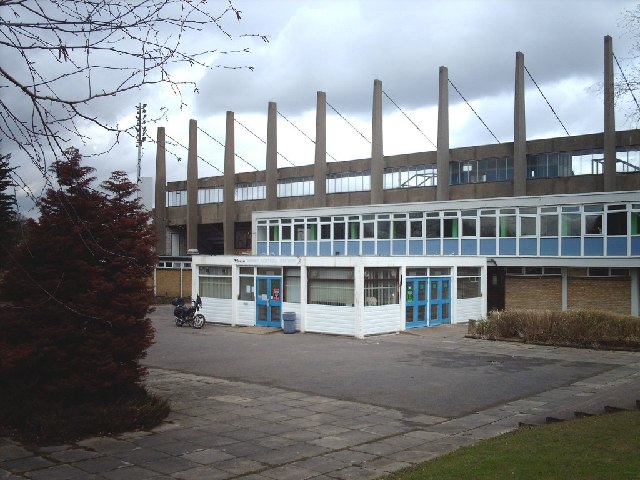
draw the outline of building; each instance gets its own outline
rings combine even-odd
[[[450,149],[448,130],[448,71],[440,66],[437,150],[384,157],[382,141],[382,83],[374,80],[371,158],[342,162],[326,163],[326,93],[317,93],[315,164],[288,168],[277,168],[277,108],[272,101],[268,107],[266,171],[234,173],[234,115],[227,111],[224,173],[221,177],[197,178],[197,122],[190,121],[187,180],[166,185],[164,128],[158,130],[155,212],[161,262],[156,272],[157,286],[178,267],[191,270],[192,292],[201,294],[211,309],[209,319],[234,324],[279,325],[283,310],[296,313],[298,329],[360,336],[446,322],[462,322],[484,316],[492,308],[600,308],[638,316],[640,299],[640,130],[616,131],[613,98],[612,40],[604,37],[605,103],[602,133],[537,140],[526,140],[523,53],[515,54],[514,142]]]

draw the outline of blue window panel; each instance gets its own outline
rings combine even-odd
[[[304,256],[304,242],[300,241],[296,241],[295,243],[294,241],[294,254],[297,256]]]
[[[336,255],[344,255],[346,250],[346,246],[344,241],[338,241],[333,243],[333,253]]]
[[[390,254],[391,243],[388,239],[383,241],[378,241],[377,244],[377,255],[380,256],[389,256]]]
[[[566,238],[562,238],[561,245],[561,256],[580,256],[580,237],[568,237]]]
[[[291,254],[292,245],[291,242],[282,242],[281,245],[281,255],[286,256],[290,256]]]
[[[257,245],[257,254],[260,255],[267,255],[267,242],[258,242]]]
[[[545,256],[558,256],[558,238],[540,238],[540,255]]]
[[[499,241],[499,255],[516,255],[516,238],[500,238]]]
[[[279,255],[279,242],[269,242],[269,255]]]
[[[347,244],[347,254],[351,256],[356,255],[360,255],[360,242],[358,241],[348,241]]]
[[[627,237],[607,237],[607,255],[612,256],[627,256]]]
[[[409,240],[409,255],[422,255],[424,254],[423,247],[423,241],[421,240]]]
[[[602,256],[604,253],[604,239],[601,237],[585,237],[584,240],[584,256]]]
[[[496,240],[494,239],[480,239],[480,255],[496,255]]]
[[[328,256],[333,255],[333,254],[330,241],[321,241],[320,244],[320,255],[323,256]]]
[[[519,254],[529,256],[537,256],[537,239],[533,238],[524,238],[520,239],[520,243],[519,247],[520,249]]]
[[[461,254],[464,255],[477,255],[477,241],[474,239],[462,239],[461,248]]]
[[[363,241],[362,244],[362,254],[365,255],[375,255],[375,242],[373,241]]]
[[[640,255],[640,236],[633,236],[635,237],[631,237],[631,255],[636,256]]]
[[[443,244],[443,255],[457,255],[459,254],[458,249],[458,240],[456,239],[444,239]]]
[[[406,241],[404,240],[393,240],[393,255],[406,255]]]
[[[428,240],[430,239],[426,240],[426,245],[427,255],[440,255],[441,253],[441,244],[440,246],[441,241],[439,239],[435,240]]]
[[[307,250],[307,256],[316,256],[318,255],[318,251],[317,242],[307,242],[306,246]]]

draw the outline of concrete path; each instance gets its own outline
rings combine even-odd
[[[574,412],[603,413],[605,406],[635,408],[640,396],[640,353],[602,352],[464,339],[464,330],[457,326],[418,330],[408,334],[369,338],[364,341],[321,335],[254,332],[209,324],[200,332],[189,329],[169,329],[161,311],[154,317],[158,328],[158,344],[150,351],[148,387],[171,400],[173,411],[164,423],[150,432],[133,432],[111,437],[90,438],[73,444],[34,449],[0,438],[0,478],[61,479],[291,479],[371,479],[517,428],[522,423],[542,423],[549,419],[573,417]],[[268,361],[270,353],[262,350],[279,347],[306,359],[299,361],[305,367],[328,358],[324,351],[333,352],[337,364],[355,368],[357,375],[377,370],[364,368],[364,364],[399,361],[419,382],[429,378],[419,371],[433,368],[436,379],[420,391],[433,401],[422,400],[408,409],[404,391],[397,389],[397,380],[386,375],[401,374],[402,368],[379,367],[380,378],[369,379],[376,387],[359,394],[362,382],[354,381],[351,388],[343,385],[321,394],[334,377],[329,368],[317,384],[300,373],[303,367],[274,363],[241,372],[238,365],[209,365],[213,374],[206,374],[206,365],[213,358],[199,353],[202,344],[218,354],[239,349],[239,355]],[[469,399],[455,398],[467,389],[456,384],[478,375],[492,386],[506,378],[513,390],[476,395],[476,409],[469,409]],[[442,377],[466,369],[468,374],[442,383]],[[257,382],[239,378],[253,378],[261,370],[274,372]],[[511,378],[518,375],[532,378],[533,387]],[[448,395],[452,410],[442,409]],[[354,360],[370,350],[362,364]],[[408,394],[418,399],[418,389]],[[359,355],[345,353],[354,348]],[[341,379],[344,372],[337,372],[335,378]],[[306,375],[318,376],[318,369]]]

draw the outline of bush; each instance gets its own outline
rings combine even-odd
[[[152,428],[159,424],[168,414],[170,410],[169,404],[166,400],[148,393],[140,386],[111,401],[75,402],[54,402],[39,398],[27,399],[20,403],[12,402],[5,396],[0,399],[0,436],[8,436],[28,444],[48,445],[69,443],[85,437],[97,435],[112,435],[127,431]]]
[[[469,324],[469,335],[489,339],[517,339],[525,342],[599,349],[618,348],[635,350],[640,348],[640,319],[636,317],[618,315],[595,310],[582,309],[569,311],[527,310],[515,310],[491,311],[487,318]]]

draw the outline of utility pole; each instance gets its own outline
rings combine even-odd
[[[138,149],[137,164],[137,184],[140,184],[141,176],[142,143],[146,141],[146,108],[147,104],[143,104],[139,103],[137,107],[136,118],[136,144]]]

